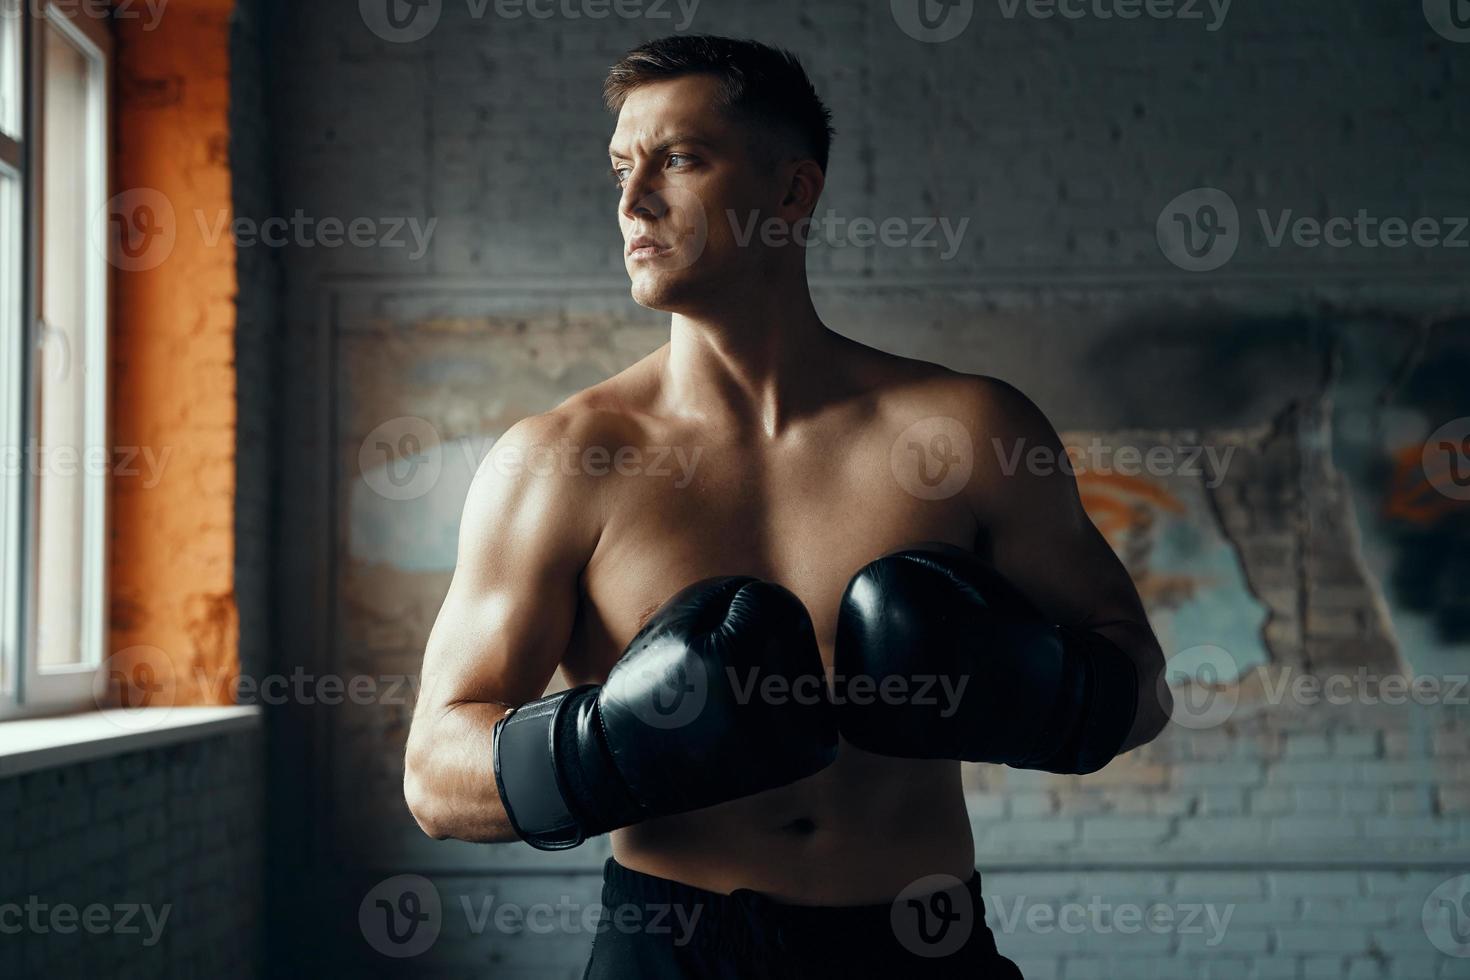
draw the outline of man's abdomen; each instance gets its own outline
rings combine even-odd
[[[943,873],[965,881],[974,867],[973,843],[961,787],[958,762],[890,759],[867,754],[844,743],[836,764],[798,783],[711,808],[647,822],[613,833],[613,855],[626,867],[720,893],[746,887],[787,903],[823,905],[870,904],[889,900],[918,878]]]

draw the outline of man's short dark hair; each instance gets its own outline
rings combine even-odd
[[[673,35],[646,43],[632,50],[611,68],[604,85],[604,98],[609,111],[618,112],[631,91],[644,84],[688,75],[705,74],[716,78],[720,87],[719,107],[731,115],[758,128],[774,129],[794,140],[826,172],[832,136],[831,117],[794,53],[750,40],[707,35]]]

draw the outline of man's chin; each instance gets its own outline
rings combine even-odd
[[[664,312],[677,312],[692,299],[692,284],[681,280],[671,280],[665,277],[638,276],[631,281],[631,298],[639,305],[649,309]]]

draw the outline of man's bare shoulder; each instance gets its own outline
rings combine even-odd
[[[647,432],[638,412],[604,383],[570,397],[549,410],[521,418],[497,439],[479,466],[470,488],[461,527],[462,548],[466,554],[510,553],[530,548],[559,555],[558,561],[570,567],[585,560],[596,546],[608,507],[608,490],[618,475],[619,450],[644,444]]]
[[[659,393],[660,367],[666,348],[659,348],[620,372],[572,395],[546,414],[572,435],[583,437],[589,444],[606,446],[635,445],[648,437],[659,421],[654,412]]]
[[[898,422],[937,415],[953,417],[965,424],[988,432],[1033,430],[1038,422],[1045,422],[1039,410],[1024,393],[998,377],[957,371],[936,363],[866,348],[863,357],[864,387],[876,395],[885,415]]]
[[[656,351],[615,375],[569,396],[553,408],[521,419],[504,434],[497,444],[521,451],[574,447],[615,450],[621,446],[637,445],[646,438],[653,421],[649,408],[653,401],[656,377],[655,365]]]
[[[522,418],[498,438],[476,474],[477,491],[488,500],[534,502],[547,512],[579,519],[601,512],[610,480],[620,472],[616,462],[631,449],[640,452],[661,438],[656,417],[649,409],[656,380],[652,354],[619,374],[570,396],[551,409]]]

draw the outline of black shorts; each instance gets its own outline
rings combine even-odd
[[[716,978],[727,980],[882,977],[886,980],[963,977],[967,980],[1023,980],[1018,967],[998,953],[991,930],[986,926],[978,872],[962,884],[952,877],[924,879],[891,903],[866,906],[821,907],[781,904],[746,888],[724,895],[631,870],[609,859],[605,866],[601,916],[584,980],[660,980]]]

